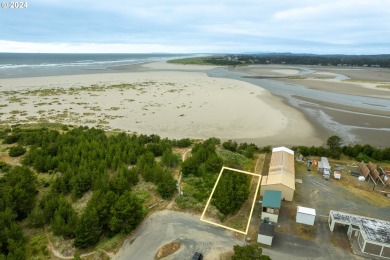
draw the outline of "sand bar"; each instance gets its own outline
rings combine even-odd
[[[322,140],[317,137],[314,129],[302,114],[261,88],[239,80],[210,78],[200,70],[198,72],[182,71],[156,71],[76,75],[9,79],[0,79],[1,92],[0,101],[0,124],[10,124],[46,121],[97,127],[105,129],[115,129],[148,134],[156,134],[170,138],[199,138],[218,137],[224,139],[249,139],[260,145],[272,144],[294,144],[321,144]],[[171,64],[157,63],[148,67],[165,70],[164,64],[171,68]],[[113,84],[128,84],[123,86],[112,87]],[[181,67],[188,66],[174,65]]]

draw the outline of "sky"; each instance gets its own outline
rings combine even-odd
[[[92,0],[27,0],[27,8],[23,9],[0,8],[0,52],[109,53],[149,53],[153,52],[176,53],[247,53],[282,52],[328,54],[390,54],[390,0],[278,0],[274,1],[252,0],[219,1],[215,0]]]

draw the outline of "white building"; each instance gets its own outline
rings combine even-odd
[[[328,222],[331,231],[333,231],[336,223],[348,226],[347,234],[350,240],[357,239],[358,244],[362,252],[368,254],[390,259],[390,222],[382,220],[346,213],[331,210],[329,214]]]
[[[304,207],[300,206],[297,206],[296,222],[308,225],[314,225],[316,214],[316,213],[315,209],[311,208]]]

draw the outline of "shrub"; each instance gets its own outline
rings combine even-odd
[[[222,144],[223,148],[224,148],[233,152],[236,152],[237,150],[238,145],[237,142],[230,140],[227,141]]]
[[[177,140],[176,142],[176,146],[180,148],[185,148],[191,146],[191,140],[189,138],[185,138],[183,139]]]
[[[17,157],[22,155],[26,153],[26,149],[22,146],[18,145],[19,146],[14,146],[10,148],[9,152],[9,156],[13,157]]]

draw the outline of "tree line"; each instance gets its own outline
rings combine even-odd
[[[280,64],[303,65],[315,65],[336,66],[340,65],[355,66],[378,66],[386,68],[390,68],[390,55],[325,55],[303,54],[279,53],[271,53],[269,54],[246,54],[226,55],[207,57],[203,58],[202,62],[208,64],[224,66],[233,66],[245,64]]]
[[[321,156],[330,157],[335,159],[339,159],[343,155],[356,159],[358,161],[363,161],[367,163],[370,161],[390,161],[390,147],[377,148],[368,144],[362,145],[358,144],[350,145],[343,145],[343,139],[335,135],[328,138],[326,145],[326,147],[318,146],[319,147],[311,146],[312,147],[305,146],[296,146],[292,147],[293,150],[300,153],[304,156]]]

